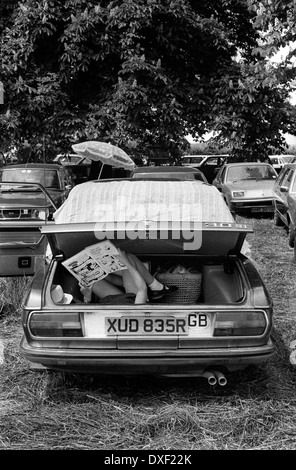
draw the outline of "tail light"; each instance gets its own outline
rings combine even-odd
[[[33,313],[30,318],[29,323],[29,327],[32,335],[40,337],[83,337],[82,328],[79,313],[68,313],[70,314],[63,313],[53,312],[51,313]]]
[[[217,312],[214,324],[214,336],[259,336],[263,334],[265,330],[267,325],[265,313],[262,311],[255,311],[251,312]]]

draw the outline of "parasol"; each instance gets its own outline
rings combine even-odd
[[[72,145],[73,150],[81,156],[86,157],[94,161],[101,161],[103,165],[102,166],[100,172],[99,179],[101,174],[102,170],[104,164],[110,165],[114,167],[127,169],[131,169],[136,166],[132,159],[120,148],[109,143],[103,142],[91,141],[84,142]]]

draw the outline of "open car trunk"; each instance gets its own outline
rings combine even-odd
[[[112,243],[126,252],[134,253],[145,264],[149,271],[163,283],[177,285],[180,292],[174,294],[161,303],[187,304],[198,303],[212,304],[216,303],[221,304],[235,303],[241,301],[244,296],[244,279],[241,267],[240,254],[246,233],[252,231],[251,227],[245,224],[227,223],[200,223],[197,230],[194,224],[183,225],[178,228],[176,223],[161,228],[161,224],[156,224],[152,227],[143,226],[141,231],[137,230],[137,239],[131,239],[126,237],[125,225],[118,223],[116,232],[110,233],[108,239],[112,238]],[[63,266],[62,262],[87,247],[94,244],[103,239],[106,234],[98,224],[67,224],[55,226],[45,226],[42,231],[47,235],[53,255],[56,260],[52,283],[62,285],[64,292],[72,294],[77,301],[82,300],[78,282]]]

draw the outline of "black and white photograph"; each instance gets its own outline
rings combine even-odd
[[[201,451],[296,451],[296,4],[291,0],[0,0],[0,451],[49,451],[49,458],[57,451],[95,451],[96,465],[137,467],[179,465],[200,467]]]

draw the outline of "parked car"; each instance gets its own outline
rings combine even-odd
[[[296,244],[295,240],[296,232],[296,163],[289,163],[284,166],[275,182],[274,189],[274,222],[276,226],[283,225],[287,227],[289,235],[289,246],[294,248],[294,257],[296,261]]]
[[[23,356],[29,361],[51,369],[102,374],[153,374],[206,377],[210,384],[220,383],[225,386],[229,372],[261,363],[271,358],[276,349],[271,337],[272,319],[272,302],[262,279],[252,261],[243,254],[242,248],[246,235],[252,231],[251,225],[235,222],[222,197],[214,186],[190,181],[127,178],[120,180],[102,180],[83,183],[74,187],[65,203],[55,214],[55,223],[42,226],[42,232],[48,239],[53,254],[49,264],[40,264],[24,302],[22,322],[24,333],[20,347]],[[168,285],[178,283],[179,289],[174,295],[152,303],[106,305],[97,300],[85,304],[76,278],[64,267],[63,262],[99,240],[109,240],[126,252],[135,254],[153,274]],[[51,293],[59,286],[61,304],[54,300]],[[178,272],[173,274],[167,266],[176,266]]]
[[[144,179],[148,177],[150,178],[161,179],[163,178],[187,180],[197,180],[202,181],[207,183],[207,180],[204,174],[199,170],[194,168],[179,166],[146,166],[142,167],[138,167],[133,170],[130,177],[139,179],[140,178]]]
[[[234,213],[246,212],[257,213],[262,213],[273,212],[273,188],[277,173],[270,164],[255,162],[245,162],[241,163],[233,163],[225,164],[219,171],[212,184],[222,193],[223,197],[229,208]]]
[[[1,258],[0,269],[0,276],[32,275],[35,270],[35,260],[44,254],[45,247],[44,238],[40,232],[41,225],[51,220],[53,213],[66,199],[74,184],[70,174],[63,166],[55,164],[32,164],[7,165],[0,168],[0,225],[1,233],[0,254]]]
[[[269,158],[271,163],[275,170],[279,173],[283,166],[291,161],[295,156],[296,155],[287,155],[283,154],[285,155],[269,155]]]
[[[91,169],[91,160],[85,157],[80,156],[77,154],[59,154],[54,158],[53,163],[59,163],[67,168],[67,169],[71,174],[75,185],[89,180],[90,173]]]

